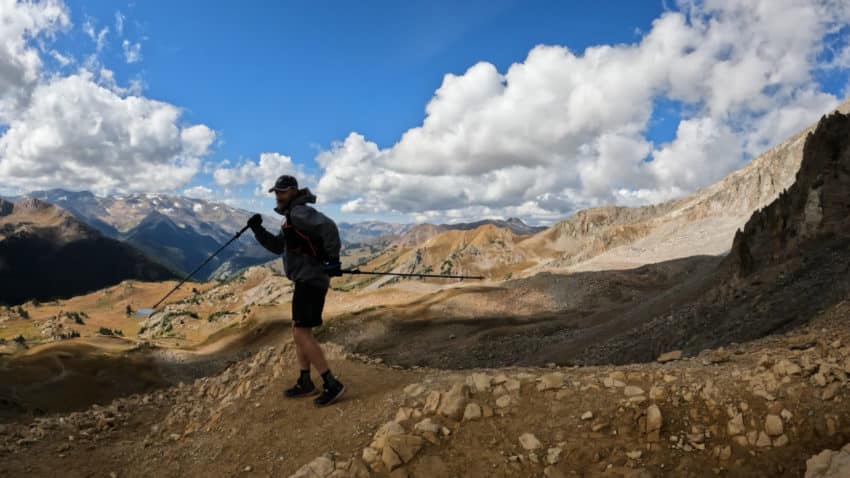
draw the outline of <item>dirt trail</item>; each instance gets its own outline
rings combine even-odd
[[[430,369],[398,370],[328,343],[332,368],[350,388],[344,400],[332,407],[317,410],[308,400],[284,400],[280,392],[293,378],[291,345],[264,347],[217,375],[145,395],[135,395],[81,413],[37,419],[28,424],[0,425],[0,476],[52,476],[58,468],[70,477],[125,476],[290,476],[310,462],[322,473],[298,475],[328,477],[335,466],[343,468],[335,476],[389,476],[386,453],[367,465],[364,450],[387,443],[401,448],[397,439],[374,440],[392,420],[413,445],[391,476],[427,477],[456,476],[618,476],[622,477],[681,476],[802,476],[807,458],[825,448],[837,449],[850,440],[850,403],[843,398],[850,387],[850,328],[847,321],[849,304],[844,303],[827,311],[810,326],[792,333],[664,364],[640,364],[617,367],[508,368],[458,372]],[[661,423],[653,436],[647,425],[651,407],[658,407]],[[529,432],[541,445],[526,449],[519,438]],[[780,431],[765,425],[778,416]],[[435,434],[425,431],[424,423],[436,423]]]
[[[316,409],[309,399],[285,400],[281,391],[291,384],[295,368],[288,363],[268,363],[262,373],[269,378],[268,383],[252,397],[235,403],[223,412],[209,432],[199,432],[173,441],[169,433],[151,438],[151,427],[158,426],[164,431],[175,431],[163,425],[175,403],[170,390],[153,394],[152,402],[133,409],[128,419],[93,440],[87,440],[74,430],[50,429],[44,439],[16,453],[4,453],[0,462],[0,476],[49,476],[60,468],[70,477],[107,476],[112,471],[122,476],[162,476],[185,477],[237,476],[248,465],[260,476],[285,476],[319,454],[330,449],[348,455],[367,445],[376,425],[392,419],[403,387],[420,378],[422,373],[387,370],[380,366],[342,360],[332,360],[332,370],[349,386],[344,399],[333,407]],[[76,435],[76,440],[68,441],[70,435]]]

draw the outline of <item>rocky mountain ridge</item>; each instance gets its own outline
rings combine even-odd
[[[31,299],[45,300],[60,297],[69,297],[105,287],[132,278],[147,280],[164,280],[175,277],[173,273],[161,264],[152,261],[131,246],[103,236],[64,210],[37,199],[32,198],[13,203],[0,199],[0,303],[18,304]]]

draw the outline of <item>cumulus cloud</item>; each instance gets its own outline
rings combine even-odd
[[[43,70],[39,52],[31,43],[45,41],[70,23],[66,7],[59,1],[23,2],[0,0],[0,106],[0,183],[5,191],[12,193],[60,186],[73,189],[85,189],[104,194],[110,192],[173,191],[187,184],[198,171],[217,134],[206,125],[186,125],[181,120],[182,110],[177,106],[141,96],[141,83],[136,81],[122,87],[117,83],[111,70],[89,60],[74,74],[65,75]],[[103,48],[108,28],[97,31],[92,20],[86,20],[82,29],[96,42],[98,50]]]
[[[15,0],[0,0],[0,75],[0,124],[7,123],[10,119],[28,100],[39,79],[42,62],[38,51],[31,43],[32,38],[49,36],[66,27],[70,24],[67,8],[63,4],[56,2],[47,2],[39,4],[19,3]]]
[[[123,40],[122,44],[125,60],[129,64],[135,63],[141,61],[141,44],[138,42],[133,43],[127,40]]]
[[[541,219],[569,213],[575,209],[609,203],[638,204],[669,199],[705,186],[744,164],[747,159],[807,125],[838,102],[837,98],[820,90],[814,78],[827,35],[833,37],[850,23],[850,8],[839,0],[709,0],[679,4],[678,10],[663,13],[637,43],[595,46],[578,53],[561,46],[536,46],[523,61],[500,73],[491,63],[479,62],[460,75],[447,74],[427,106],[422,124],[405,132],[394,146],[383,148],[356,132],[316,156],[324,172],[317,186],[320,197],[340,203],[345,212],[397,211],[421,217],[450,217],[465,214],[472,218],[485,211],[504,216],[520,211]],[[658,98],[685,105],[675,138],[667,144],[653,144],[647,133]],[[846,48],[848,35],[839,36],[834,49]]]
[[[188,182],[200,168],[200,157],[205,155],[216,134],[204,125],[185,127],[179,125],[180,109],[170,104],[135,96],[122,97],[110,90],[95,83],[90,73],[83,73],[54,79],[38,86],[33,93],[30,105],[10,126],[0,140],[0,178],[9,178],[25,189],[53,187],[57,185],[100,192],[119,191],[163,191],[172,190]]]
[[[267,195],[268,189],[272,187],[278,176],[285,174],[295,175],[303,184],[305,176],[300,168],[295,165],[290,157],[274,152],[261,153],[258,161],[245,161],[235,167],[221,167],[214,170],[213,175],[216,184],[227,187],[248,184],[261,184],[255,191],[255,194],[261,196]]]

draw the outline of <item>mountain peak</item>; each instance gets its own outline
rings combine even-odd
[[[739,273],[745,276],[758,269],[799,254],[803,244],[816,238],[843,237],[848,226],[847,211],[850,206],[850,177],[846,173],[850,164],[850,116],[836,112],[821,119],[814,132],[810,133],[806,138],[801,166],[796,176],[796,182],[769,206],[756,212],[743,229],[736,234],[730,258],[737,266]]]

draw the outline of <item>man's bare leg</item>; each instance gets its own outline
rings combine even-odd
[[[293,327],[293,334],[296,345],[299,363],[303,370],[309,370],[310,366],[314,366],[319,373],[323,374],[328,371],[328,367],[326,359],[320,345],[313,335],[311,329],[307,328],[303,328]]]
[[[297,331],[300,330],[296,327],[292,327],[294,343],[295,341],[297,359],[299,363],[300,370],[305,371],[309,371],[311,366],[311,362],[308,355],[305,353],[305,349],[300,336]]]
[[[307,362],[317,369],[321,375],[324,387],[322,394],[313,401],[318,406],[325,406],[335,402],[345,392],[345,386],[334,377],[329,368],[324,354],[320,345],[313,335],[311,329],[307,328],[296,328],[293,328],[293,334],[296,342],[300,347],[301,352],[306,356]]]

